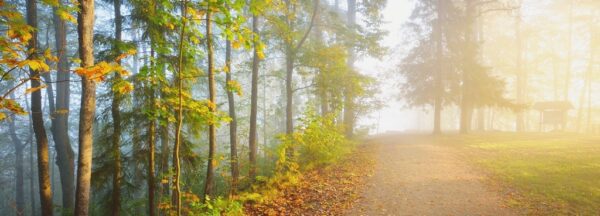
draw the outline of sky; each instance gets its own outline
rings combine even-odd
[[[371,133],[383,133],[387,131],[401,131],[410,129],[415,127],[415,113],[406,109],[402,103],[398,98],[398,86],[393,83],[390,79],[398,79],[391,74],[395,72],[395,67],[400,60],[399,54],[403,51],[400,47],[404,37],[401,33],[401,28],[404,22],[408,20],[413,7],[413,1],[405,0],[388,0],[387,5],[383,13],[385,22],[384,27],[388,32],[387,37],[383,40],[382,44],[389,49],[389,53],[382,59],[362,58],[355,64],[361,73],[370,75],[379,79],[381,84],[380,88],[382,92],[379,96],[383,101],[386,107],[378,111],[372,112],[369,117],[362,118],[359,124],[363,126],[373,126]]]

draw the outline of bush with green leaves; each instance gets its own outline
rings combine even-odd
[[[343,133],[343,127],[335,123],[335,114],[323,116],[317,114],[312,110],[308,110],[300,120],[301,123],[295,133],[282,139],[283,143],[291,145],[294,150],[294,162],[298,163],[302,169],[310,169],[316,166],[327,165],[335,162],[351,151],[354,145],[350,140],[346,139]]]

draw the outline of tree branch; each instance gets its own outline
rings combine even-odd
[[[292,51],[295,52],[300,48],[307,39],[314,25],[315,19],[316,21],[316,15],[317,17],[320,2],[319,0],[315,0],[315,3],[313,13],[310,22],[309,26],[304,35],[297,45],[294,47]]]

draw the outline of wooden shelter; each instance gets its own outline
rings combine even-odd
[[[548,101],[544,102],[538,102],[533,105],[533,109],[540,111],[540,125],[539,127],[540,131],[543,131],[545,125],[560,125],[562,130],[564,130],[566,126],[568,117],[568,111],[574,108],[572,104],[568,101]]]

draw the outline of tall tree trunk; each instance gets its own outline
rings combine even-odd
[[[436,35],[436,57],[438,66],[436,71],[435,78],[435,90],[434,113],[434,125],[433,134],[437,135],[441,133],[441,114],[443,107],[442,108],[443,86],[442,73],[443,67],[443,41],[442,24],[443,14],[442,12],[443,8],[442,4],[443,0],[437,0],[436,5],[437,12]]]
[[[96,104],[96,84],[88,75],[82,75],[82,87],[79,130],[79,146],[77,176],[76,199],[74,214],[80,216],[89,216],[90,192],[91,174],[93,150],[93,128]],[[94,66],[93,45],[94,9],[94,0],[79,0],[78,26],[79,50],[79,56],[81,60],[81,67],[86,68]]]
[[[29,138],[28,143],[30,147],[29,156],[30,170],[29,174],[30,186],[29,184],[30,193],[31,215],[36,215],[35,191],[35,174],[34,155],[35,149],[34,151],[33,138],[34,134],[33,129],[33,123],[32,116],[28,114],[30,125],[28,126],[29,132],[28,134]],[[27,95],[25,95],[25,100],[26,110],[31,110],[29,104]]]
[[[168,173],[169,171],[169,124],[166,120],[164,124],[160,125],[161,153],[161,166],[160,164],[161,169],[160,171],[163,175]],[[161,193],[164,197],[168,197],[169,193],[169,188],[170,190],[168,179],[167,181],[162,183],[162,189],[161,187],[162,193]],[[166,179],[165,175],[162,179]],[[160,197],[159,200],[161,200]],[[164,95],[163,98],[165,97]]]
[[[155,191],[155,178],[154,180],[155,172],[155,144],[156,124],[154,119],[150,119],[148,133],[148,174],[147,178],[148,194],[148,208],[150,216],[155,216],[155,207],[154,203]],[[154,98],[152,89],[150,89],[151,92],[150,99],[151,107],[154,103]]]
[[[122,177],[121,156],[120,143],[121,145],[121,135],[122,131],[121,126],[121,115],[120,110],[122,95],[117,92],[113,92],[113,95],[111,107],[111,113],[113,121],[112,148],[112,154],[114,162],[112,181],[112,197],[111,212],[113,216],[117,216],[120,215],[121,207],[121,181]],[[120,51],[116,43],[122,41],[122,27],[121,4],[121,0],[114,0],[113,3],[115,23],[115,44],[113,44],[113,52],[119,55]],[[121,82],[122,79],[120,73],[115,73],[115,83]],[[116,63],[121,64],[120,60]]]
[[[15,198],[16,210],[15,208],[16,214],[14,215],[25,215],[24,186],[24,180],[23,157],[23,153],[24,145],[18,137],[16,131],[15,122],[14,124],[15,118],[8,120],[9,128],[9,133],[15,149],[15,170],[16,174],[15,183]]]
[[[175,138],[175,142],[173,152],[173,162],[175,170],[175,173],[173,182],[174,186],[172,196],[173,205],[175,206],[177,216],[181,216],[181,200],[180,177],[181,170],[180,167],[180,155],[181,133],[183,122],[183,96],[182,92],[183,88],[183,81],[182,77],[184,60],[185,30],[186,32],[187,7],[188,1],[184,0],[181,8],[182,12],[182,26],[180,34],[179,43],[179,47],[177,79],[178,91],[178,101],[177,124]]]
[[[460,116],[460,128],[459,130],[461,134],[465,134],[470,132],[471,128],[472,115],[473,109],[472,96],[471,98],[470,86],[472,81],[467,74],[472,72],[464,66],[469,65],[474,63],[475,49],[472,39],[472,30],[475,19],[473,13],[474,8],[474,4],[473,0],[466,0],[466,6],[465,17],[466,21],[464,33],[465,52],[463,58],[464,64],[462,74],[462,79],[463,83],[461,91],[461,95],[462,95],[460,107],[461,111]]]
[[[286,52],[286,80],[285,78],[286,92],[286,134],[290,136],[293,132],[293,78],[294,60],[295,60],[293,48],[287,45]]]
[[[565,80],[565,86],[563,94],[563,100],[568,102],[569,98],[569,90],[571,82],[572,64],[572,43],[573,21],[574,0],[570,0],[569,9],[569,18],[568,23],[569,21],[568,34],[568,40],[567,45],[568,43],[567,52],[568,52],[567,57],[567,66]]]
[[[252,24],[253,32],[255,35],[253,40],[254,44],[253,58],[252,62],[251,89],[251,104],[249,138],[249,161],[250,165],[249,172],[249,178],[252,183],[256,177],[257,161],[257,150],[258,152],[257,143],[257,116],[258,90],[258,86],[259,60],[257,42],[258,38],[256,36],[258,33],[258,16],[253,14],[252,19]]]
[[[70,73],[66,46],[67,42],[66,38],[67,28],[65,21],[60,18],[57,13],[57,8],[53,8],[53,14],[55,33],[55,42],[58,60],[57,68],[55,112],[53,112],[52,127],[53,137],[57,154],[57,164],[59,168],[62,192],[62,208],[67,210],[72,210],[74,205],[75,183],[75,176],[74,153],[70,143],[68,131],[70,96]],[[62,1],[59,1],[59,5],[62,5]]]
[[[525,80],[526,80],[524,71],[522,67],[523,50],[522,47],[521,23],[521,13],[519,8],[518,14],[516,18],[516,25],[515,30],[516,28],[517,57],[516,61],[517,65],[517,81],[516,85],[517,91],[516,90],[517,103],[521,104],[525,104],[525,90],[526,84]],[[523,132],[525,128],[524,111],[520,111],[517,113],[516,124],[516,130],[519,132]]]
[[[160,171],[163,175],[162,178],[165,179],[167,178],[164,175],[168,174],[169,170],[169,151],[170,153],[169,146],[169,124],[170,123],[166,122],[163,124],[159,125],[161,145],[160,147],[161,149],[160,160]],[[168,198],[170,189],[169,185],[169,181],[168,180],[165,182],[161,181],[162,186],[160,190],[161,190],[161,195]],[[161,200],[161,198],[158,199]]]
[[[344,122],[346,137],[352,138],[354,133],[355,115],[355,108],[354,110],[355,103],[354,99],[355,97],[354,88],[352,84],[350,84],[348,88],[345,89],[344,96]],[[347,16],[349,28],[356,32],[356,15],[357,11],[356,0],[347,0],[348,9]],[[357,73],[354,71],[355,55],[355,46],[350,46],[348,50],[348,61],[347,59],[348,68],[350,68],[349,75],[350,83],[354,82],[354,73]]]
[[[148,168],[147,179],[148,201],[148,214],[151,216],[155,215],[155,178],[155,161],[156,121],[153,116],[149,118],[148,135]],[[155,109],[154,104],[156,104],[155,97],[154,85],[150,82],[146,86],[147,90],[147,94],[149,98],[148,109],[153,110]],[[150,64],[150,76],[152,77],[156,76],[156,65],[153,61]],[[151,47],[150,56],[152,59],[156,58],[154,48],[154,42],[151,38]]]
[[[49,155],[47,134],[45,130],[42,109],[42,101],[41,90],[37,90],[32,93],[31,98],[31,111],[33,127],[37,144],[38,166],[39,185],[42,214],[44,216],[53,214],[52,207],[52,193],[49,172]],[[37,5],[36,0],[27,0],[27,24],[37,30]],[[31,87],[34,89],[40,87],[40,72],[35,70],[30,70],[31,78]],[[28,45],[28,49],[37,51],[37,32],[34,31]],[[39,56],[35,52],[31,55],[31,59],[35,59]]]
[[[235,100],[234,95],[232,91],[227,90],[228,104],[229,111],[229,115],[232,120],[229,124],[230,130],[230,155],[231,163],[230,161],[232,179],[230,189],[230,195],[236,195],[237,191],[239,175],[239,165],[237,149],[237,121],[235,107]],[[231,64],[232,52],[231,41],[227,39],[226,44],[226,55],[225,59],[228,70],[226,74],[226,82],[228,83],[232,81],[232,71]]]
[[[594,29],[590,28],[590,53],[588,67],[587,71],[583,77],[584,81],[584,85],[581,91],[578,113],[577,114],[577,132],[581,132],[583,125],[582,121],[583,121],[584,110],[586,99],[588,104],[586,130],[589,132],[591,121],[591,103],[592,105],[591,97],[591,93],[593,74],[595,57],[594,46],[594,32],[593,34]]]
[[[206,23],[206,40],[208,63],[208,79],[209,101],[209,109],[211,113],[215,113],[217,111],[215,82],[213,55],[212,38],[212,19],[211,6],[210,2],[207,2]],[[216,164],[216,160],[215,156],[216,150],[216,126],[214,122],[210,122],[209,125],[209,151],[207,163],[207,170],[205,186],[203,199],[207,197],[213,197],[214,193],[214,171]]]

